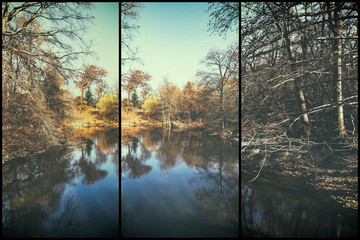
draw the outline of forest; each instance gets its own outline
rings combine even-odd
[[[139,125],[156,126],[165,126],[173,129],[178,128],[203,128],[213,134],[219,135],[224,138],[230,138],[239,139],[239,109],[240,103],[239,92],[239,47],[238,42],[234,42],[224,49],[210,49],[206,55],[202,56],[201,67],[196,74],[197,80],[184,79],[184,85],[180,87],[174,84],[167,76],[163,77],[161,86],[154,90],[149,83],[152,78],[151,72],[145,72],[140,69],[134,69],[121,73],[121,87],[124,94],[121,101],[121,123],[123,127]],[[121,4],[122,24],[121,44],[124,55],[120,61],[123,66],[138,60],[136,47],[131,46],[131,39],[140,26],[133,22],[139,17],[139,11],[143,6],[139,3],[128,3]],[[210,33],[224,36],[229,29],[237,29],[239,16],[239,3],[211,3],[209,7],[210,17],[208,25]]]
[[[274,134],[280,134],[286,132],[287,136],[305,136],[311,140],[329,141],[334,138],[345,141],[352,145],[357,145],[358,121],[357,93],[358,91],[357,4],[351,3],[268,3],[264,4],[252,3],[243,3],[242,7],[241,32],[241,105],[242,129],[246,135],[255,137],[254,132],[260,133],[267,121],[273,123]],[[251,121],[259,117],[266,121],[262,123]]]
[[[84,13],[93,7],[91,3],[25,2],[21,3],[11,2],[2,2],[2,9],[2,151],[2,162],[17,157],[24,157],[31,154],[42,152],[54,146],[65,146],[74,144],[73,131],[78,127],[95,125],[100,126],[110,125],[118,127],[119,115],[119,86],[108,86],[103,78],[107,76],[107,70],[93,64],[84,64],[79,68],[79,61],[87,56],[93,55],[91,43],[85,35],[87,27],[95,17]],[[77,96],[70,88],[80,89],[81,95]]]
[[[278,174],[296,177],[301,177],[318,189],[329,193],[333,199],[347,207],[357,209],[358,115],[358,4],[354,2],[272,2],[254,3],[246,2],[241,4],[241,145],[242,169],[259,162],[249,182],[261,179],[263,167],[279,162]]]

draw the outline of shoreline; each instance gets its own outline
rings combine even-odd
[[[220,138],[226,141],[232,141],[240,143],[239,142],[239,133],[235,133],[235,131],[232,131],[227,129],[223,131],[219,129],[207,128],[204,125],[197,122],[189,123],[191,124],[182,123],[175,121],[173,123],[173,128],[172,126],[171,131],[191,130],[202,130],[211,136],[215,136]],[[152,128],[150,127],[158,128],[160,127],[165,128],[169,128],[169,125],[166,125],[161,122],[150,122],[146,120],[141,120],[139,124],[139,122],[129,121],[122,121],[121,124],[121,128],[138,128],[136,127],[145,128]]]
[[[105,127],[110,127],[119,128],[119,122],[106,122],[103,121],[94,123],[84,122],[75,122],[68,125],[74,129],[86,128],[95,127],[100,127],[98,128]]]
[[[67,148],[76,147],[81,143],[76,142],[68,137],[66,142],[60,145],[52,145],[48,146],[45,148],[41,148],[34,150],[34,148],[31,149],[33,150],[27,149],[23,149],[11,150],[7,151],[3,149],[2,154],[2,164],[17,158],[22,158],[31,157],[45,152],[54,147],[69,147]],[[99,128],[119,128],[119,122],[106,122],[100,121],[102,122],[97,122],[96,124],[87,122],[74,122],[68,125],[74,130],[74,131],[82,129]],[[14,146],[10,147],[14,149]]]

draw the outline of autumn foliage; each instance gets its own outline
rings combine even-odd
[[[78,74],[78,65],[72,60],[77,59],[79,55],[88,54],[88,50],[75,51],[71,44],[82,49],[90,49],[81,35],[81,29],[85,29],[86,17],[81,15],[81,9],[89,7],[89,3],[26,2],[22,3],[4,2],[2,6],[2,132],[3,160],[15,157],[21,157],[36,153],[53,146],[63,146],[69,143],[69,138],[72,125],[76,119],[77,106],[81,110],[85,107],[89,107],[88,112],[92,113],[94,109],[90,109],[91,88],[94,84],[98,85],[97,96],[103,96],[106,89],[103,79],[107,75],[107,71],[95,65],[89,65],[85,66],[82,73]],[[81,89],[81,98],[72,95],[66,88],[69,83],[74,83]],[[109,107],[105,107],[107,116],[118,115],[118,100],[116,96],[111,115],[108,111]],[[88,104],[84,104],[84,91],[88,92],[86,100]],[[44,24],[43,19],[47,19],[47,24]],[[116,116],[111,118],[116,120]]]
[[[80,75],[80,81],[77,82],[77,86],[79,87],[81,91],[82,97],[83,99],[83,94],[85,89],[88,88],[90,88],[93,83],[98,84],[102,82],[103,81],[102,78],[107,76],[107,71],[97,66],[93,65],[88,65],[85,67],[85,71],[81,74]]]
[[[237,76],[239,70],[238,59],[238,45],[235,43],[230,45],[227,49],[221,50],[211,49],[202,62],[206,69],[197,73],[199,80],[195,81],[189,81],[181,88],[173,83],[165,77],[160,87],[156,90],[151,92],[150,97],[142,99],[142,103],[140,112],[134,108],[134,99],[130,99],[131,92],[134,95],[139,87],[147,86],[147,81],[152,77],[140,70],[132,70],[127,76],[123,77],[122,82],[123,90],[127,92],[128,98],[122,99],[122,113],[128,115],[139,112],[139,118],[144,116],[149,120],[161,121],[163,125],[172,126],[177,124],[200,125],[208,128],[226,130],[226,129],[237,130],[239,125],[239,80]]]
[[[128,95],[128,99],[130,99],[130,95],[139,87],[141,87],[146,86],[148,81],[150,81],[152,77],[151,75],[140,70],[133,70],[130,72],[130,76],[126,76],[122,81],[124,85],[123,86],[124,90],[126,91]]]
[[[159,112],[158,109],[160,108],[160,104],[159,100],[156,96],[152,96],[143,102],[145,103],[142,106],[142,108],[144,111],[145,116],[152,117],[154,117],[159,114],[157,113]]]
[[[100,112],[100,116],[105,118],[112,119],[118,118],[118,114],[119,112],[118,107],[119,109],[119,103],[115,96],[109,93],[102,98],[101,98],[96,106]]]

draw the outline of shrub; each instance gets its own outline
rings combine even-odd
[[[143,111],[144,109],[144,114],[149,117],[150,116],[155,116],[157,113],[158,112],[157,109],[159,106],[159,99],[155,96],[153,96],[146,100],[142,106]]]
[[[118,109],[119,105],[117,100],[115,96],[109,93],[100,99],[96,106],[100,112],[100,116],[103,116],[110,119],[111,118],[118,114]]]

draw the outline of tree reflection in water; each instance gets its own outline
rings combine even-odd
[[[113,187],[107,192],[108,205],[112,207],[112,216],[102,211],[89,211],[85,213],[79,213],[79,209],[84,209],[84,202],[80,202],[79,195],[75,196],[68,192],[72,187],[81,184],[73,184],[77,178],[81,178],[82,185],[94,185],[108,176],[108,171],[102,169],[102,165],[112,156],[112,163],[119,171],[119,160],[114,160],[119,153],[118,138],[115,142],[118,131],[111,130],[107,131],[84,131],[83,139],[87,139],[86,145],[79,149],[81,156],[76,156],[73,149],[65,148],[54,148],[35,157],[11,160],[2,166],[2,237],[74,237],[78,236],[85,237],[92,233],[98,236],[103,236],[101,230],[93,226],[104,216],[112,218],[119,201],[109,195],[112,191],[114,196],[118,196]],[[94,199],[87,199],[87,203],[91,203],[94,206],[103,207]],[[111,233],[118,231],[118,226],[114,228]],[[116,136],[107,139],[111,134]],[[118,184],[118,179],[114,185]]]
[[[211,229],[212,232],[222,236],[239,236],[239,149],[237,145],[224,142],[213,137],[208,137],[201,131],[164,131],[160,129],[122,129],[122,154],[121,163],[122,181],[129,179],[139,179],[149,174],[154,166],[158,167],[154,174],[148,178],[152,183],[151,187],[157,186],[157,182],[165,189],[169,186],[176,186],[176,182],[163,185],[164,176],[168,179],[171,170],[180,166],[184,175],[185,185],[181,185],[172,192],[168,193],[169,200],[177,190],[189,192],[190,197],[194,193],[194,201],[178,195],[179,201],[189,201],[197,206],[201,206],[201,210],[208,219],[215,226],[223,226],[217,230]],[[180,236],[189,236],[193,233],[200,237],[203,230],[197,229],[187,230],[176,224],[171,225],[170,219],[166,226],[174,229],[172,233],[185,234]],[[125,207],[136,206],[142,206],[142,204],[130,203],[126,200],[126,196],[122,196],[122,217],[136,219],[136,214],[130,210],[125,210]],[[131,221],[124,221],[125,229],[129,232],[131,228]],[[186,219],[185,215],[171,216],[171,218],[178,218],[179,223],[182,218]],[[162,190],[153,190],[166,198]],[[164,204],[168,199],[161,199],[165,201],[163,205],[167,207],[178,204]],[[128,233],[123,236],[139,236],[138,234],[132,235]],[[148,165],[150,160],[157,160]],[[177,213],[177,210],[166,209]],[[194,215],[198,220],[202,217]],[[185,171],[183,162],[187,167]],[[189,224],[184,222],[183,226]],[[139,188],[139,192],[144,191]],[[192,210],[194,206],[189,206]],[[143,187],[148,186],[144,183]],[[152,211],[146,210],[147,213]],[[167,229],[163,231],[171,231]]]
[[[198,200],[202,203],[204,211],[210,220],[215,223],[227,226],[238,226],[239,222],[239,192],[238,181],[239,183],[238,161],[236,155],[233,155],[232,145],[220,141],[218,147],[206,144],[209,148],[206,147],[203,152],[204,162],[206,164],[197,167],[197,173],[190,179],[190,183],[196,182],[206,183],[196,189],[195,194]]]
[[[65,189],[65,183],[74,178],[73,172],[69,171],[69,157],[61,157],[65,154],[69,153],[69,149],[60,151],[54,149],[36,158],[35,157],[28,159],[24,158],[10,161],[3,166],[2,173],[3,184],[2,189],[2,229],[3,237],[10,236],[22,237],[31,236],[38,236],[39,233],[46,232],[45,222],[49,221],[51,215],[55,213],[59,207],[61,197]]]
[[[51,219],[52,224],[50,226],[46,234],[39,237],[84,237],[84,230],[86,231],[90,222],[96,218],[90,215],[84,218],[79,217],[78,209],[80,208],[80,203],[70,195],[66,195],[64,202],[64,211],[59,215],[61,216]]]
[[[318,192],[313,192],[310,187],[303,182],[290,178],[282,177],[266,172],[262,173],[262,178],[258,179],[252,183],[247,182],[252,179],[254,174],[251,174],[247,171],[243,170],[242,174],[241,193],[241,214],[242,236],[247,237],[323,237],[334,238],[339,236],[346,237],[357,236],[357,214],[351,209],[344,209],[335,206],[338,204],[334,201],[325,201],[328,197],[327,193],[323,194]]]
[[[98,159],[102,159],[100,158],[96,158],[94,164],[91,160],[91,154],[94,143],[90,138],[87,142],[86,147],[82,147],[81,150],[81,156],[79,160],[74,163],[74,171],[77,178],[81,178],[82,177],[81,183],[87,185],[89,185],[94,184],[100,180],[104,179],[107,175],[109,173],[105,170],[103,170],[96,168],[103,162],[101,161],[96,161]]]
[[[121,137],[127,139],[126,143],[123,143],[122,146],[124,146],[123,151],[127,152],[121,158],[121,167],[122,179],[125,175],[131,179],[136,179],[141,177],[147,174],[152,170],[151,166],[144,164],[147,159],[149,159],[150,155],[149,151],[141,151],[140,157],[138,156],[137,149],[140,144],[139,139],[130,133],[122,133]],[[141,150],[144,150],[143,146]]]
[[[105,163],[108,157],[113,157],[112,163],[117,167],[117,174],[119,167],[119,161],[114,159],[118,156],[118,138],[115,137],[118,136],[118,131],[114,130],[108,130],[106,131],[97,131],[90,135],[91,136],[87,135],[87,137],[92,137],[87,140],[85,147],[81,147],[81,156],[79,160],[75,162],[74,166],[74,170],[77,178],[83,177],[81,183],[87,185],[94,184],[99,181],[104,179],[108,173],[106,170],[101,170],[101,165]],[[92,159],[92,152],[95,151],[95,159]],[[95,143],[92,138],[96,139]]]

